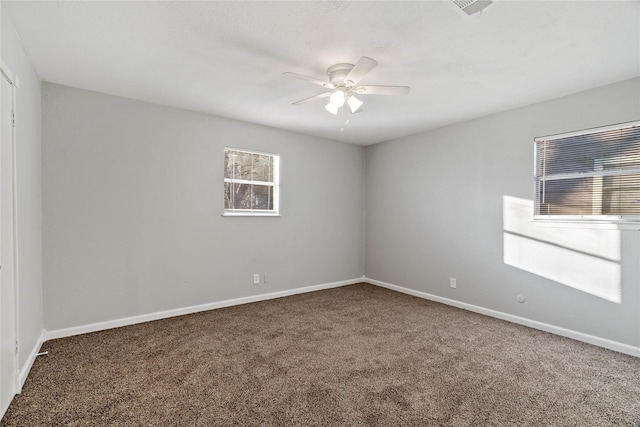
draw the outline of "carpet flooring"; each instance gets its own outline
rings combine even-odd
[[[453,426],[640,426],[640,359],[510,323],[366,284],[348,286],[157,321],[45,342],[42,350],[50,353],[37,358],[21,395],[17,395],[1,422],[2,426]]]

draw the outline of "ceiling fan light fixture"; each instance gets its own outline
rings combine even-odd
[[[326,110],[335,115],[337,115],[338,111],[340,107],[335,105],[331,102],[329,102],[325,107]]]
[[[344,90],[337,90],[330,95],[330,104],[331,104],[338,108],[344,105],[346,98]]]
[[[359,100],[359,99],[352,95],[348,97],[347,102],[348,105],[351,113],[355,113],[360,111],[363,104],[363,102]]]
[[[375,60],[363,55],[355,65],[350,63],[341,63],[335,64],[327,69],[330,82],[325,82],[315,78],[288,72],[281,73],[285,76],[308,81],[329,90],[317,95],[302,99],[291,104],[300,105],[322,98],[329,97],[329,102],[324,108],[333,115],[337,115],[340,110],[346,104],[352,114],[362,111],[363,102],[353,95],[390,95],[397,96],[408,95],[410,88],[406,86],[377,85],[357,86],[360,81],[379,63]],[[466,2],[483,2],[492,0],[450,0],[464,2],[460,7],[466,6]]]

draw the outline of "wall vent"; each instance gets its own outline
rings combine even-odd
[[[471,15],[475,13],[480,12],[491,4],[493,2],[490,0],[452,0],[455,5],[468,15]]]

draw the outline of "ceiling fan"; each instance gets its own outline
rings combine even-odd
[[[283,73],[284,76],[305,80],[324,87],[327,91],[295,102],[291,105],[299,105],[322,98],[329,97],[329,103],[324,107],[332,114],[337,114],[340,108],[346,103],[351,113],[356,113],[362,111],[363,102],[354,95],[387,95],[400,96],[407,95],[411,88],[407,86],[363,85],[357,86],[358,82],[370,72],[379,63],[373,59],[363,56],[356,64],[344,63],[338,63],[328,68],[329,82],[290,72]]]

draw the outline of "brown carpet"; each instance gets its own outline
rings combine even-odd
[[[356,285],[200,313],[46,342],[42,349],[50,354],[37,358],[21,395],[17,396],[3,419],[2,426],[85,426],[92,425],[147,426],[341,426],[640,426],[640,359],[513,324],[369,285]]]

